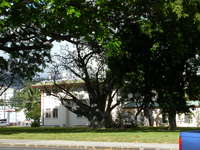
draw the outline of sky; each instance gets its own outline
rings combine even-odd
[[[57,54],[60,54],[62,50],[62,48],[68,46],[68,48],[73,49],[73,45],[71,43],[67,42],[53,42],[53,46],[51,50],[51,54],[53,61],[58,61],[60,60],[55,60],[55,58],[53,56]],[[40,73],[37,74],[42,78],[48,77],[48,75],[50,71],[49,67],[47,67],[44,69],[44,72]],[[8,58],[9,60],[9,54],[5,53],[4,51],[0,50],[0,57],[2,57],[7,60]],[[48,66],[52,65],[50,64],[48,64]]]
[[[56,60],[55,57],[52,56],[56,55],[61,54],[62,50],[62,48],[68,46],[68,48],[73,49],[73,45],[71,43],[67,42],[55,42],[54,40],[53,45],[53,46],[51,50],[51,54],[52,60],[57,62],[60,60]],[[48,64],[49,67],[47,67],[43,70],[45,71],[41,73],[39,73],[39,75],[41,78],[45,78],[49,76],[50,72],[50,68],[49,68],[51,65],[52,64]]]

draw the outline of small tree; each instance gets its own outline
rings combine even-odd
[[[35,127],[40,126],[40,117],[41,113],[40,106],[40,93],[39,89],[33,88],[32,89],[31,84],[27,84],[21,91],[17,92],[15,96],[12,99],[11,97],[11,102],[13,106],[17,108],[19,110],[23,109],[25,110],[26,118],[28,119],[32,119],[33,121],[31,125]]]

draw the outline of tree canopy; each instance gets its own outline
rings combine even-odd
[[[98,54],[103,52],[106,62],[111,70],[118,76],[118,81],[123,87],[122,80],[127,81],[126,77],[127,73],[138,74],[143,77],[138,82],[142,82],[142,88],[140,87],[147,108],[152,100],[152,91],[156,91],[158,95],[157,101],[162,109],[169,113],[171,125],[175,127],[175,114],[179,112],[185,112],[189,110],[186,106],[186,95],[199,95],[198,84],[195,84],[198,78],[197,73],[199,62],[199,51],[200,45],[198,40],[200,32],[200,2],[197,0],[162,0],[158,1],[150,0],[137,0],[133,1],[127,0],[95,0],[97,1],[89,0],[35,0],[11,1],[5,0],[0,3],[1,11],[1,20],[2,27],[0,27],[1,32],[0,47],[3,51],[9,54],[13,57],[12,61],[18,63],[20,57],[29,59],[23,61],[19,64],[33,63],[31,71],[38,71],[38,64],[43,64],[43,59],[37,59],[48,55],[45,50],[49,48],[52,41],[66,41],[76,45],[84,45]],[[3,66],[2,73],[8,70],[7,60],[1,58]],[[16,68],[22,70],[23,66]],[[29,53],[34,59],[29,58]],[[18,49],[17,53],[12,49]],[[135,79],[133,84],[137,83]]]
[[[25,0],[21,1],[15,0],[4,0],[0,2],[0,55],[1,53],[0,60],[0,95],[11,85],[15,82],[19,82],[20,78],[23,79],[30,79],[38,72],[42,71],[46,63],[50,61],[50,52],[51,44],[46,35],[42,34],[39,25],[42,26],[39,21],[37,16],[42,10],[40,5],[36,5],[35,1],[29,1]]]
[[[111,54],[110,61],[111,67],[120,74],[126,74],[126,72],[141,72],[143,75],[143,87],[144,101],[150,102],[152,98],[151,94],[154,89],[158,94],[158,98],[157,100],[163,110],[169,114],[169,119],[171,126],[175,126],[175,114],[181,112],[187,112],[188,108],[186,105],[186,97],[190,95],[189,91],[193,88],[197,89],[193,82],[197,82],[199,77],[197,75],[199,64],[199,50],[200,46],[198,42],[198,38],[200,33],[199,27],[200,23],[199,17],[199,9],[200,3],[197,1],[173,0],[175,1],[137,1],[133,2],[127,1],[120,1],[118,6],[116,6],[118,10],[114,7],[110,8],[109,14],[112,14],[113,20],[110,24],[118,29],[117,37],[121,43],[120,47],[121,49],[117,56],[115,51]],[[115,1],[111,1],[106,4],[112,3],[112,7],[116,5]],[[124,72],[118,69],[120,65],[124,68]],[[120,9],[127,6],[134,9]],[[118,19],[120,15],[115,14],[121,14],[123,19]],[[200,94],[196,89],[195,94]],[[117,63],[117,67],[114,65]]]

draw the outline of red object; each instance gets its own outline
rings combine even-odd
[[[182,139],[179,135],[179,150],[182,150]]]
[[[5,110],[5,112],[15,112],[15,110]]]

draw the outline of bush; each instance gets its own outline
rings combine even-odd
[[[36,121],[34,121],[31,123],[31,127],[40,127],[40,122]]]

